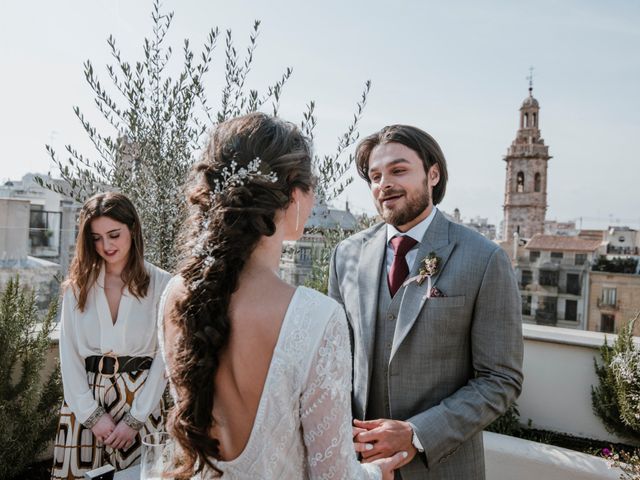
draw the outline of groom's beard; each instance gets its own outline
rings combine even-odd
[[[378,212],[385,222],[396,227],[405,225],[413,220],[425,211],[429,206],[431,202],[429,194],[427,180],[425,179],[423,190],[410,195],[405,189],[398,188],[385,192],[384,197],[375,200],[375,205]],[[386,208],[381,201],[385,199],[397,195],[404,195],[404,205],[396,208]]]

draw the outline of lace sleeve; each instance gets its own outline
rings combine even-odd
[[[310,478],[314,479],[381,479],[381,472],[378,466],[368,464],[360,464],[357,459],[352,440],[351,389],[351,364],[348,331],[344,314],[341,308],[336,307],[327,325],[323,336],[312,360],[308,378],[301,396],[301,420]]]

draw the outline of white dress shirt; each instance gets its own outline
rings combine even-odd
[[[105,269],[103,265],[95,285],[89,290],[84,311],[79,311],[72,287],[67,288],[63,296],[59,348],[65,401],[80,423],[84,423],[99,406],[89,386],[85,366],[85,358],[91,356],[101,356],[108,353],[118,356],[146,356],[154,358],[149,373],[143,387],[137,393],[131,406],[130,413],[135,419],[144,422],[157,405],[166,386],[165,365],[161,355],[157,355],[158,349],[156,326],[159,299],[166,285],[171,277],[167,272],[145,261],[145,267],[150,276],[150,282],[146,297],[137,299],[125,287],[119,306],[116,323],[113,324],[109,307],[104,290]]]
[[[431,213],[423,220],[406,232],[401,232],[391,225],[387,223],[387,244],[385,257],[387,274],[389,273],[394,257],[394,250],[390,242],[393,237],[406,235],[414,239],[417,243],[405,256],[410,271],[412,271],[420,244],[422,241],[424,236],[436,213],[437,207],[433,206]]]

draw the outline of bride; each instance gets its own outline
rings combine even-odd
[[[218,124],[201,161],[194,169],[187,194],[191,212],[184,231],[182,264],[164,295],[162,339],[175,405],[169,416],[169,431],[178,443],[179,459],[173,476],[184,477],[243,479],[393,479],[394,471],[406,457],[406,452],[368,464],[359,464],[354,448],[350,405],[351,363],[348,327],[340,305],[322,294],[304,287],[295,288],[278,278],[279,262],[284,240],[299,240],[314,203],[310,145],[294,125],[258,112]]]

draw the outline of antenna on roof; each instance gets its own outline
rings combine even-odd
[[[534,68],[535,67],[531,66],[529,68],[529,75],[526,77],[529,82],[529,95],[532,96],[533,84],[533,72]]]

